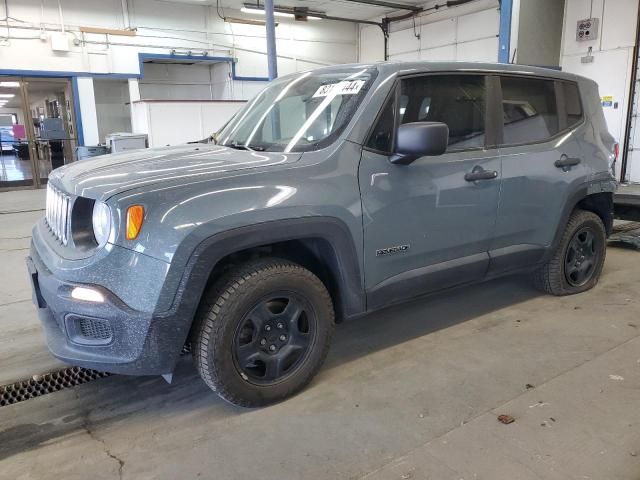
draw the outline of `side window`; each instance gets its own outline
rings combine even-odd
[[[570,128],[581,122],[583,118],[582,108],[578,86],[576,84],[567,82],[562,82],[562,87],[565,100],[565,105],[567,117],[567,127]]]
[[[485,112],[486,92],[484,76],[480,75],[432,75],[421,77],[415,77],[403,80],[401,84],[401,90],[399,116],[400,124],[423,121],[442,122],[449,126],[449,151],[461,150],[485,146]]]
[[[394,129],[395,94],[392,93],[391,97],[387,102],[382,111],[366,145],[369,148],[383,152],[390,153],[393,147]]]
[[[503,105],[503,145],[509,145],[542,141],[551,137],[559,132],[558,112],[555,93],[554,81],[531,78],[525,78],[505,76],[501,78]]]

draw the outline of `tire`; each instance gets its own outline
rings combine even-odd
[[[229,271],[206,292],[195,320],[193,335],[193,356],[200,375],[207,385],[226,401],[242,407],[258,407],[278,402],[299,392],[310,382],[321,366],[328,351],[334,327],[334,311],[331,298],[323,283],[310,271],[295,263],[275,258],[264,258],[248,262]]]
[[[606,255],[606,231],[603,223],[599,216],[589,211],[576,209],[570,217],[560,242],[549,261],[535,272],[533,278],[535,287],[547,293],[558,296],[577,294],[593,288],[598,282],[604,263]],[[588,235],[592,235],[592,248],[588,247],[584,240],[588,238]],[[577,272],[582,269],[582,273]]]

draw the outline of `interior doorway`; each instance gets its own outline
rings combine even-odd
[[[25,187],[39,187],[46,184],[49,173],[54,169],[75,160],[75,149],[77,142],[71,82],[68,78],[0,77],[0,190],[4,190]]]

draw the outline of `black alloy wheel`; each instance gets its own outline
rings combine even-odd
[[[597,248],[596,241],[596,234],[591,227],[586,226],[576,232],[572,238],[566,251],[565,260],[565,274],[567,282],[572,286],[579,287],[589,282],[596,270],[596,266],[599,262],[599,255],[600,249]]]
[[[303,389],[319,370],[328,352],[335,321],[333,301],[325,285],[314,273],[294,262],[274,257],[263,257],[231,267],[213,283],[203,297],[192,331],[192,350],[196,366],[204,382],[226,401],[244,407],[264,406],[284,400]]]
[[[259,385],[268,385],[276,383],[294,372],[306,358],[315,341],[317,330],[317,317],[310,304],[304,299],[293,292],[273,292],[262,300],[241,320],[235,334],[233,348],[234,361],[244,379]]]

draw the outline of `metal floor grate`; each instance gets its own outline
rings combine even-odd
[[[42,375],[34,375],[31,379],[20,381],[10,384],[0,386],[0,407],[14,404],[64,389],[69,388],[113,375],[112,374],[74,366],[66,368],[53,372]],[[187,343],[182,347],[181,356],[187,355],[191,353],[191,344]]]
[[[74,386],[90,382],[97,379],[106,377],[111,374],[78,367],[69,367],[58,371],[41,375],[34,375],[31,379],[21,381],[6,385],[0,386],[0,407],[15,404],[33,398]]]

